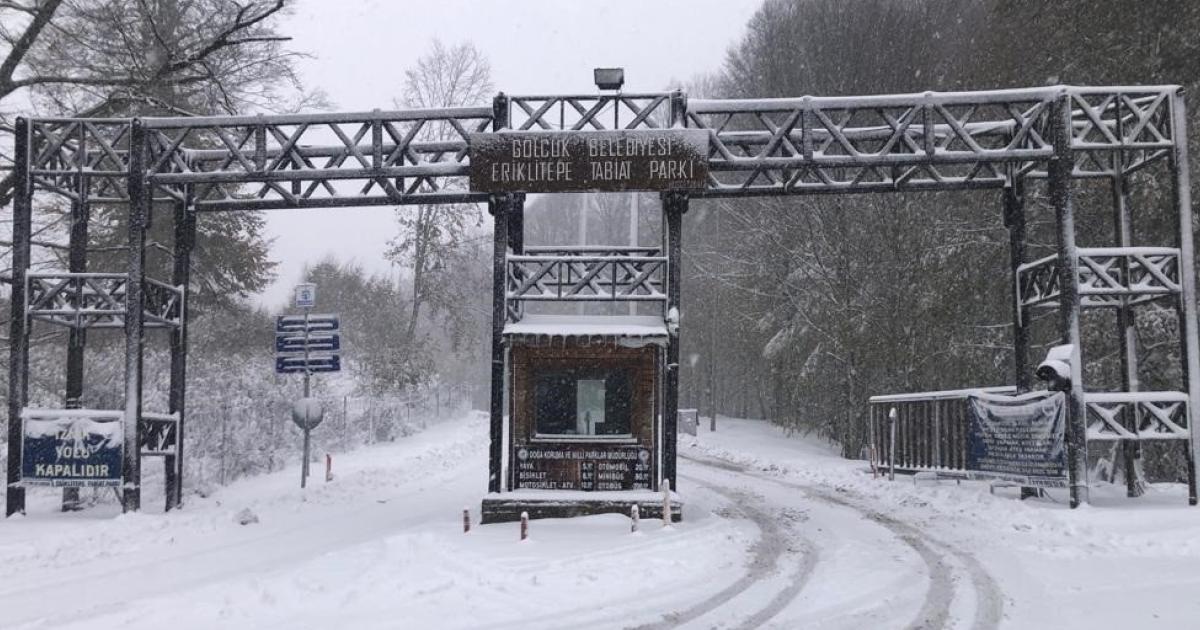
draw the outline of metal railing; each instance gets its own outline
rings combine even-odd
[[[869,458],[873,467],[909,472],[930,471],[966,471],[968,434],[970,426],[967,398],[977,393],[1008,394],[1015,393],[1017,388],[1010,386],[875,396],[869,399]]]
[[[667,259],[657,248],[641,247],[529,247],[524,254],[515,254],[507,256],[507,278],[506,295],[510,312],[520,312],[519,301],[633,301],[666,303],[666,295],[663,289]]]

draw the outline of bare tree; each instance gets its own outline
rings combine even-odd
[[[397,209],[399,233],[390,243],[387,258],[409,269],[411,276],[411,310],[406,329],[406,346],[413,361],[422,350],[417,328],[424,308],[428,306],[448,316],[453,326],[464,316],[457,308],[456,278],[452,277],[453,262],[472,230],[482,223],[481,213],[475,204],[436,205],[422,204]],[[406,108],[440,108],[486,104],[494,89],[490,77],[490,67],[485,57],[470,43],[447,46],[435,39],[430,48],[405,74],[403,95],[396,99],[395,106]],[[449,124],[425,124],[421,132],[421,140],[436,141],[453,139],[457,133]]]
[[[0,66],[0,131],[12,133],[6,117],[18,108],[10,103],[21,93],[43,114],[81,116],[121,116],[169,112],[187,114],[236,113],[255,109],[286,110],[322,102],[321,94],[302,91],[294,63],[299,55],[282,47],[289,38],[278,33],[277,22],[289,5],[289,0],[30,0],[26,3],[0,1],[0,44],[7,54]],[[10,175],[0,182],[0,207],[10,202],[13,182]]]

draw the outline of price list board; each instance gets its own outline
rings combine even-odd
[[[514,488],[535,489],[600,491],[650,489],[652,475],[650,450],[639,446],[560,446],[530,446],[517,447]]]

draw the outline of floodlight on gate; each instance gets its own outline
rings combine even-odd
[[[624,83],[624,68],[594,68],[594,81],[597,87],[601,90],[620,90]]]

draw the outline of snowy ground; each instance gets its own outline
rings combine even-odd
[[[467,536],[461,533],[461,509],[469,506],[476,517],[485,480],[486,422],[477,414],[432,426],[418,435],[337,458],[333,483],[318,480],[304,493],[297,486],[297,469],[239,482],[203,499],[193,496],[182,513],[115,516],[102,508],[71,516],[52,512],[48,502],[28,516],[0,522],[0,619],[14,628],[355,628],[669,628],[929,627],[966,628],[1189,628],[1200,615],[1200,509],[1187,507],[1181,486],[1154,487],[1148,497],[1130,502],[1102,489],[1094,507],[1071,511],[1053,501],[1017,501],[1015,489],[989,494],[987,485],[879,480],[812,441],[788,437],[763,422],[722,419],[718,432],[683,438],[679,486],[686,503],[684,522],[667,529],[649,519],[632,535],[627,518],[614,515],[532,523],[532,539],[519,543],[516,524],[477,526]],[[238,525],[234,516],[247,507],[259,517],[258,524]]]

